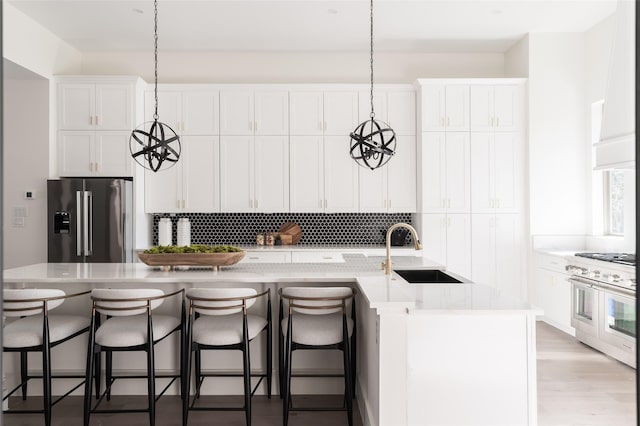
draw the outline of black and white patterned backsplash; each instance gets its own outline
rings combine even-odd
[[[298,245],[342,245],[373,246],[384,245],[384,231],[393,224],[400,222],[411,223],[411,213],[337,213],[333,214],[311,213],[276,213],[272,214],[250,213],[193,213],[189,214],[156,214],[153,218],[153,244],[158,245],[158,222],[161,217],[171,217],[173,225],[173,244],[177,242],[177,220],[185,216],[191,222],[191,244],[227,245],[252,245],[256,243],[256,235],[260,233],[276,232],[284,222],[295,222],[301,227],[303,235]],[[406,243],[410,244],[410,236]]]

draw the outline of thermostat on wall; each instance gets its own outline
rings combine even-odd
[[[24,198],[28,200],[32,200],[35,199],[35,192],[33,191],[25,191],[24,196]]]

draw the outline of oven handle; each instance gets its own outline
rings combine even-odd
[[[635,291],[626,289],[616,286],[611,285],[603,282],[583,277],[576,277],[572,276],[567,280],[572,283],[578,284],[584,287],[607,290],[613,293],[626,296],[635,298],[636,295]]]

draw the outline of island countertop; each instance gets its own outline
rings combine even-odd
[[[357,283],[360,292],[367,300],[370,307],[380,310],[401,309],[409,311],[474,310],[531,310],[530,305],[521,301],[506,298],[488,286],[473,283],[453,284],[410,284],[395,273],[386,277],[379,265],[384,258],[380,256],[368,257],[361,254],[345,254],[343,263],[241,263],[215,271],[208,268],[186,267],[168,271],[138,263],[43,263],[3,270],[4,282],[9,284],[38,285],[46,284],[59,286],[75,283],[89,283],[97,286],[118,283],[145,284],[173,284],[196,285],[222,283],[281,283],[285,284],[321,282],[326,283]],[[421,257],[391,256],[394,267],[405,269],[441,269],[442,265]]]

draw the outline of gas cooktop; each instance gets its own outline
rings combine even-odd
[[[592,253],[588,252],[586,253],[575,253],[575,257],[576,256],[598,260],[631,266],[636,266],[636,259],[635,254],[623,253]]]

